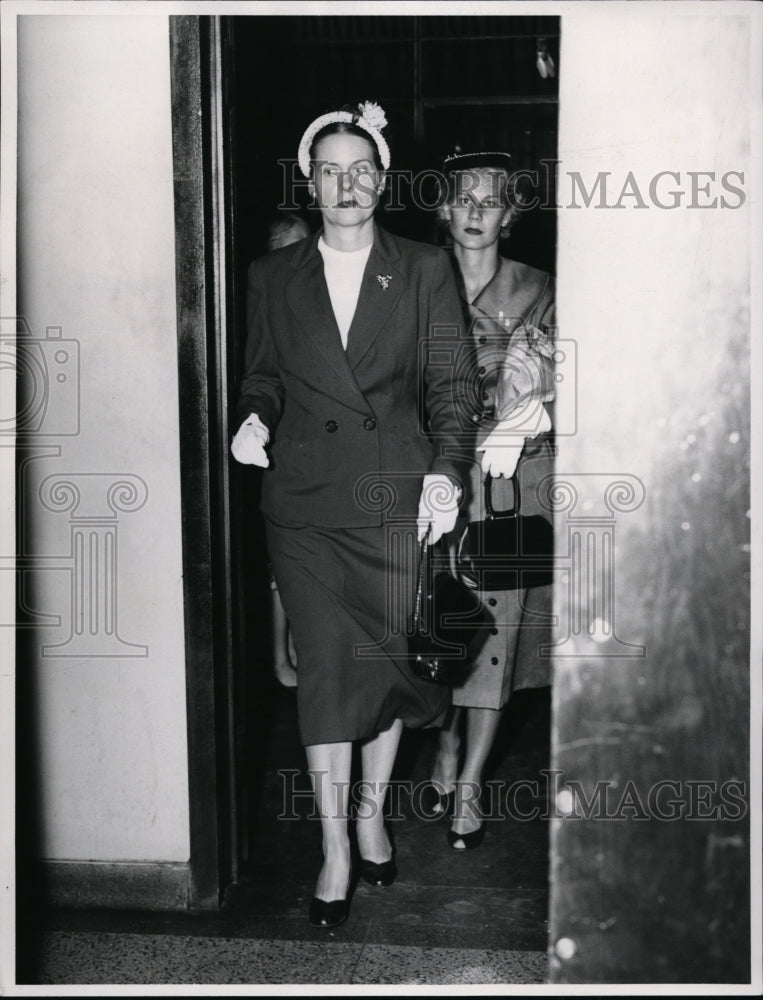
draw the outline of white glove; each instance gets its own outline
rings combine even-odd
[[[512,412],[509,416],[499,423],[476,450],[483,453],[481,464],[483,473],[488,473],[494,478],[504,477],[508,479],[513,476],[526,440],[551,430],[551,421],[545,408],[536,400],[530,400],[527,405]]]
[[[433,544],[454,528],[458,517],[461,490],[448,475],[431,473],[424,476],[417,517],[418,537],[419,542],[426,536],[428,527],[431,523],[432,529],[427,544]]]
[[[269,467],[269,460],[265,452],[265,447],[269,439],[269,431],[256,414],[252,413],[240,427],[233,439],[231,447],[231,451],[235,459],[242,464],[254,465],[265,468]]]

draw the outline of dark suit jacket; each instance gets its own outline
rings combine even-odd
[[[456,457],[462,446],[463,413],[460,351],[467,349],[461,309],[449,260],[442,250],[392,236],[377,226],[345,352],[331,306],[316,235],[256,260],[250,267],[248,289],[248,336],[238,413],[240,420],[255,412],[269,428],[271,466],[263,476],[262,512],[285,523],[354,527],[381,524],[384,515],[415,517],[423,473],[443,472],[458,480],[463,469]]]

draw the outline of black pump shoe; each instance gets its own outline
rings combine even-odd
[[[479,847],[484,839],[486,824],[483,822],[479,828],[469,833],[463,834],[459,834],[449,829],[447,839],[449,847],[454,850],[459,851],[471,850]],[[463,843],[463,847],[455,847],[459,840]]]
[[[393,883],[397,875],[397,870],[393,852],[392,858],[384,862],[377,863],[360,858],[360,876],[367,884],[378,887],[388,887]]]
[[[350,896],[356,883],[355,870],[351,868],[345,898],[327,901],[314,896],[311,901],[308,916],[309,923],[316,927],[330,928],[338,926],[346,921],[349,913]]]
[[[308,920],[310,924],[317,927],[330,928],[338,926],[346,921],[349,911],[349,888],[347,898],[327,902],[314,896],[310,904]]]
[[[453,812],[455,801],[455,788],[445,794],[441,794],[435,784],[431,783],[424,788],[421,797],[421,807],[424,814],[425,818],[429,818],[446,816],[450,818]]]

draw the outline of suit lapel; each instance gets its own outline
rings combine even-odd
[[[494,318],[498,317],[498,311],[503,309],[505,318],[516,321],[511,324],[513,329],[522,322],[527,322],[536,308],[544,284],[534,280],[527,274],[522,281],[517,273],[519,267],[516,263],[507,259],[502,259],[498,270],[491,280],[479,294],[473,304],[484,313]]]
[[[363,395],[353,373],[376,339],[400,300],[406,283],[403,274],[397,267],[400,255],[396,239],[377,226],[375,230],[374,243],[365,269],[357,306],[349,332],[347,350],[343,349],[324,275],[323,261],[317,246],[320,233],[303,242],[292,261],[297,271],[285,290],[286,300],[297,321],[320,351],[332,370],[354,394]]]
[[[322,258],[317,248],[318,234],[305,242],[293,260],[297,271],[285,290],[286,300],[294,316],[302,328],[324,357],[332,372],[357,396],[360,390],[349,366],[332,307],[325,279]]]
[[[355,370],[378,336],[396,307],[404,290],[405,282],[402,272],[394,265],[399,255],[391,237],[377,227],[374,244],[365,269],[357,306],[348,335],[347,360],[351,369]]]

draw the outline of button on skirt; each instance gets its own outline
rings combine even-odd
[[[287,526],[266,518],[266,539],[273,573],[290,626],[298,661],[297,699],[300,735],[303,746],[368,739],[385,730],[399,717],[409,728],[441,724],[451,696],[446,687],[414,677],[407,660],[406,621],[412,608],[418,550],[415,525],[353,528],[325,528],[314,526]]]

